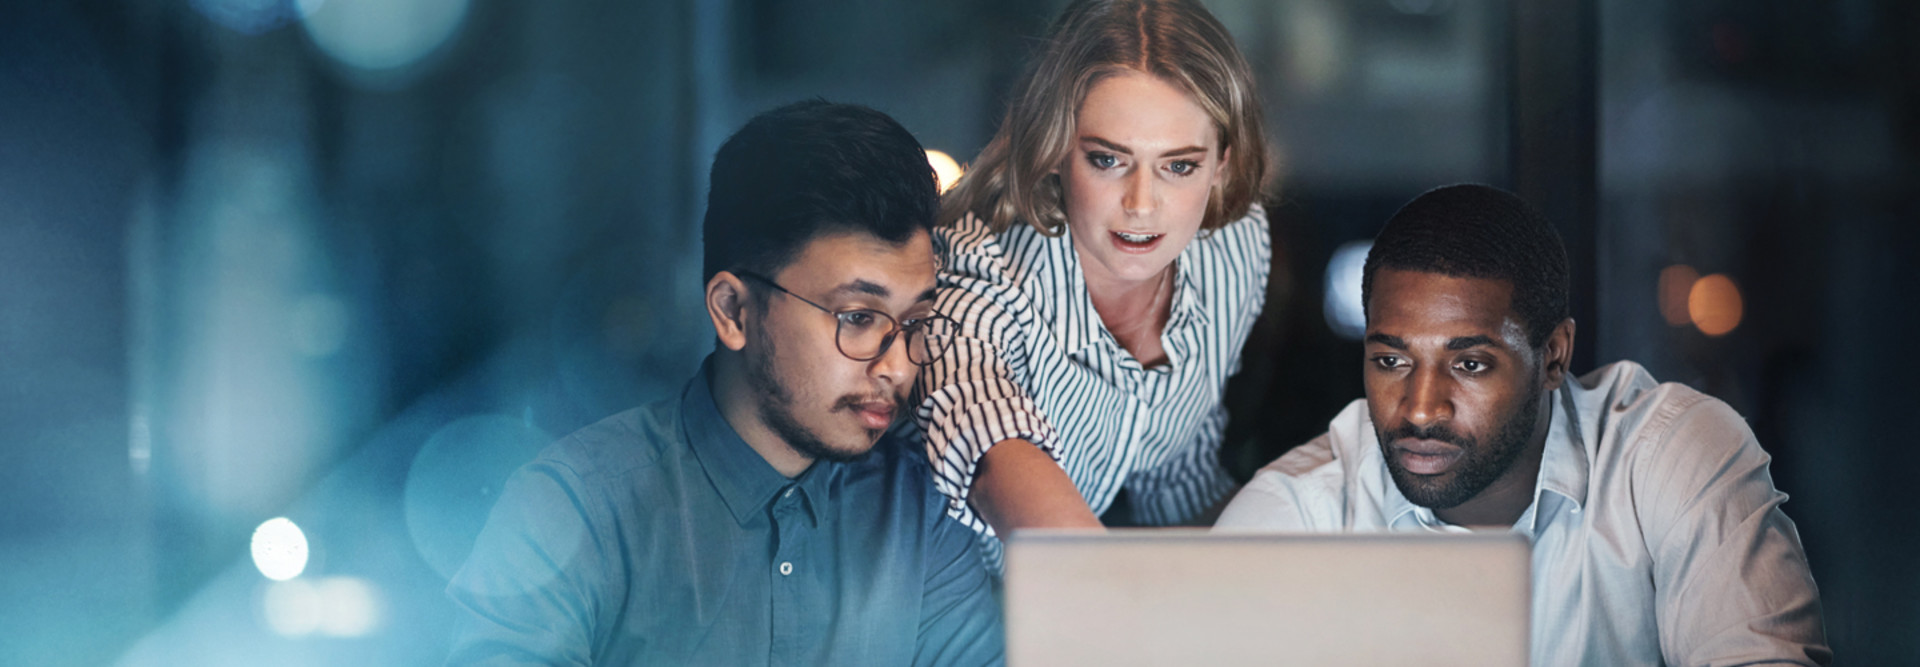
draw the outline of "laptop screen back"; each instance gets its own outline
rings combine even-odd
[[[1524,666],[1528,656],[1529,546],[1524,537],[1511,533],[1462,535],[1389,533],[1289,535],[1156,529],[1106,532],[1029,531],[1015,535],[1007,544],[1005,596],[1009,664],[1015,665],[1381,665],[1394,664],[1498,666]]]

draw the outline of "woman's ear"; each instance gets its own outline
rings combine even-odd
[[[1219,162],[1217,166],[1213,171],[1211,181],[1212,186],[1217,189],[1222,187],[1227,183],[1232,157],[1232,146],[1226,146],[1221,149]]]
[[[720,343],[729,350],[738,351],[744,348],[747,339],[745,331],[749,297],[743,281],[732,272],[722,271],[715,274],[706,284],[705,304]]]

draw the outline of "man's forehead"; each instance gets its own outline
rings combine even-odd
[[[903,242],[895,243],[866,232],[844,231],[823,234],[808,241],[790,264],[781,271],[782,279],[824,290],[840,289],[886,297],[909,294],[917,298],[918,292],[933,287],[937,266],[928,233],[919,230]]]
[[[1440,273],[1382,269],[1376,273],[1369,305],[1369,334],[1378,333],[1410,341],[1417,339],[1437,339],[1442,342],[1463,337],[1484,336],[1506,342],[1512,347],[1524,347],[1524,326],[1512,307],[1512,284],[1503,280],[1453,276]]]

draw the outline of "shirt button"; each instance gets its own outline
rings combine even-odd
[[[793,489],[789,488],[782,495],[783,498],[787,497],[791,497],[793,493]]]
[[[792,574],[793,566],[791,562],[782,562],[779,567],[779,571],[783,576]]]

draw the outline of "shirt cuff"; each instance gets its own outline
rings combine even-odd
[[[933,470],[936,489],[948,499],[948,515],[984,535],[995,536],[993,529],[972,510],[968,500],[979,461],[991,446],[1006,440],[1021,439],[1030,442],[1059,464],[1061,458],[1055,447],[1056,434],[1031,399],[1017,396],[956,406],[953,391],[944,391],[928,398],[922,408],[928,460]]]

